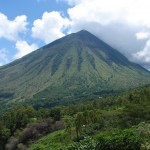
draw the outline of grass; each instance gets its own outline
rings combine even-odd
[[[30,150],[65,150],[66,145],[70,144],[72,141],[70,140],[72,139],[68,137],[70,136],[67,136],[64,130],[58,130],[60,131],[56,131],[47,135],[48,136],[45,136],[38,141],[29,148],[27,149]]]

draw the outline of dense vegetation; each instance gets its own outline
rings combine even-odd
[[[20,106],[14,108],[10,111],[2,115],[0,123],[0,149],[3,150],[5,148],[9,150],[26,148],[26,146],[30,145],[35,141],[46,134],[56,130],[61,129],[64,127],[63,121],[60,120],[60,109],[58,108],[54,108],[50,110],[41,108],[37,110],[36,110],[31,106]]]
[[[119,149],[126,150],[131,149],[135,150],[146,149],[150,146],[150,86],[145,86],[134,90],[114,95],[109,95],[100,97],[97,99],[85,102],[80,102],[73,105],[55,107],[51,108],[40,108],[36,109],[31,106],[18,106],[13,108],[9,111],[3,114],[0,119],[0,149],[3,150],[21,150],[29,148],[31,150],[47,150],[51,149],[58,150],[77,150],[75,149],[84,150],[94,149],[97,150],[101,149],[104,150],[121,150]]]

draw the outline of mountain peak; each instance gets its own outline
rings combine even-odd
[[[82,33],[86,34],[90,34],[88,33],[92,34],[90,32],[84,29],[79,31],[75,34],[84,34]]]
[[[92,37],[96,38],[97,38],[97,37],[88,31],[86,30],[82,30],[74,34],[81,36],[82,38],[89,37],[94,38]]]

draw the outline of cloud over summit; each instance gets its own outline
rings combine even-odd
[[[85,29],[96,35],[107,43],[116,48],[125,55],[132,61],[138,62],[142,62],[146,64],[150,67],[150,53],[149,55],[150,48],[149,44],[150,38],[150,18],[149,20],[150,8],[149,10],[150,0],[125,0],[127,1],[121,0],[93,0],[92,2],[89,0],[81,0],[73,7],[67,10],[71,21],[71,32],[75,32],[80,30]]]

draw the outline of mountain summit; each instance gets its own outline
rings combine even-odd
[[[138,65],[131,62],[119,52],[105,43],[101,40],[87,31],[83,30],[82,31],[68,35],[49,44],[27,55],[22,58],[0,68],[0,97],[1,101],[10,102],[5,100],[12,99],[12,101],[35,97],[42,99],[47,99],[51,100],[56,99],[64,99],[69,97],[80,96],[88,94],[98,93],[110,91],[114,91],[123,90],[139,86],[150,83],[150,73],[145,69]]]

